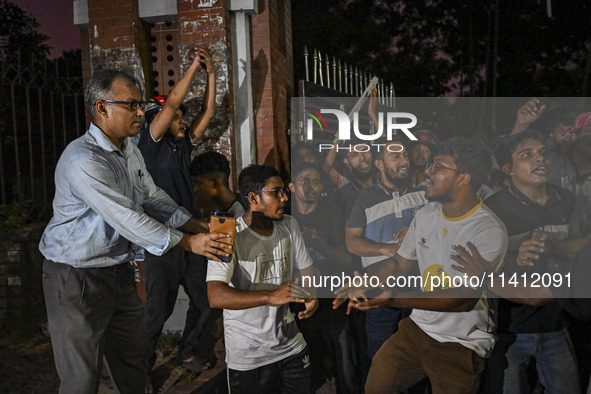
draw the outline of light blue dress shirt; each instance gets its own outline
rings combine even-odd
[[[68,145],[61,156],[56,168],[55,177],[56,190],[53,205],[53,216],[45,230],[40,242],[40,251],[49,260],[60,263],[65,263],[77,268],[107,267],[133,260],[132,243],[137,244],[153,254],[160,255],[176,245],[182,239],[182,232],[174,229],[186,223],[192,217],[187,210],[179,206],[161,189],[156,186],[146,168],[140,151],[128,138],[124,141],[122,153],[97,126],[91,123],[89,130],[85,134]]]

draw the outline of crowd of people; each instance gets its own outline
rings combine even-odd
[[[572,117],[557,115],[544,125],[536,124],[546,107],[535,98],[519,109],[514,129],[495,141],[493,150],[477,139],[457,137],[441,140],[429,130],[416,131],[417,142],[400,135],[378,141],[379,149],[354,149],[361,141],[345,141],[349,148],[321,155],[313,144],[293,145],[291,179],[283,179],[275,168],[254,164],[238,171],[238,191],[230,189],[230,162],[218,152],[191,154],[214,114],[216,73],[207,50],[196,48],[193,62],[168,96],[159,96],[143,104],[137,80],[118,70],[96,71],[89,80],[84,98],[93,120],[88,132],[67,146],[57,166],[53,217],[41,238],[40,249],[44,256],[43,283],[55,362],[61,381],[60,392],[96,393],[104,360],[119,393],[157,392],[151,376],[156,357],[155,348],[164,325],[173,310],[179,286],[183,286],[191,301],[176,359],[184,367],[197,372],[215,367],[216,320],[223,318],[228,388],[231,393],[312,393],[333,377],[337,393],[533,393],[576,393],[588,388],[590,340],[584,322],[591,317],[591,304],[580,290],[587,275],[591,235],[591,112]],[[198,71],[209,74],[201,110],[189,126],[185,123],[183,102]],[[146,307],[138,298],[130,261],[134,261],[133,244],[146,249]],[[216,210],[237,221],[231,247],[223,242],[232,235],[210,231],[205,219]],[[359,286],[315,286],[305,279],[345,277],[372,276],[379,282]],[[572,286],[531,286],[534,273],[571,274]],[[418,287],[394,288],[388,280],[413,275],[423,278]],[[488,278],[476,284],[444,280],[466,276]],[[515,273],[519,276],[510,287],[504,282]],[[139,136],[137,147],[128,137]]]

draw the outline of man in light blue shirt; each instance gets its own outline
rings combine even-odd
[[[96,393],[104,355],[117,390],[122,393],[143,393],[146,376],[143,364],[143,306],[136,292],[133,269],[127,264],[134,259],[131,244],[136,244],[159,256],[175,246],[218,260],[217,255],[226,255],[220,248],[225,244],[215,241],[227,234],[205,234],[206,228],[153,183],[138,148],[127,138],[139,133],[144,114],[141,108],[141,97],[137,82],[133,77],[115,70],[103,70],[94,74],[88,82],[85,99],[93,120],[87,133],[68,145],[57,164],[55,176],[56,190],[53,206],[54,214],[41,239],[40,250],[45,257],[43,272],[43,284],[55,362],[61,381],[60,392]],[[176,228],[195,234],[186,234]]]

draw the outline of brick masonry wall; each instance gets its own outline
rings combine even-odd
[[[257,152],[256,163],[277,166],[285,176],[289,170],[288,133],[290,125],[289,100],[293,94],[293,59],[291,37],[291,8],[289,0],[259,0],[259,15],[252,17],[252,46],[253,88]],[[216,66],[217,87],[216,92],[216,114],[195,154],[208,150],[216,150],[225,154],[231,161],[234,169],[233,145],[235,146],[233,118],[232,64],[230,12],[226,9],[228,0],[220,0],[211,8],[198,8],[198,0],[177,0],[179,35],[179,74],[182,75],[190,63],[192,48],[197,45],[209,47]],[[149,30],[151,26],[139,19],[137,0],[89,0],[89,26],[81,29],[84,78],[86,82],[94,69],[110,67],[120,68],[133,74],[143,84],[150,84],[151,78],[143,77],[151,74]],[[187,105],[189,122],[199,112],[204,88],[205,74],[200,74],[189,93]]]
[[[293,58],[291,36],[291,6],[289,0],[260,0],[259,5],[259,14],[252,18],[253,91],[255,106],[257,135],[258,163],[276,166],[286,176],[289,172],[288,132],[290,125],[289,103],[294,91],[293,80]]]

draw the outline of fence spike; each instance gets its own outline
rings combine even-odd
[[[317,67],[318,57],[318,53],[317,49],[314,49],[313,56],[313,75],[314,79],[313,81],[316,85],[317,81]]]
[[[304,49],[304,53],[305,71],[305,78],[307,82],[309,82],[309,78],[308,61],[308,55],[307,46],[305,46]]]
[[[329,88],[331,87],[330,70],[330,64],[329,57],[327,54],[325,61],[326,73],[327,85],[325,85]]]
[[[322,58],[321,53],[322,52],[318,51],[318,55],[319,71],[319,81],[321,86],[324,86],[323,75],[322,62]]]
[[[332,62],[333,78],[333,89],[336,90],[337,90],[337,78],[336,76],[337,66],[335,57],[333,56]]]
[[[343,92],[342,85],[342,71],[341,62],[339,58],[338,63],[338,75],[339,91]]]

